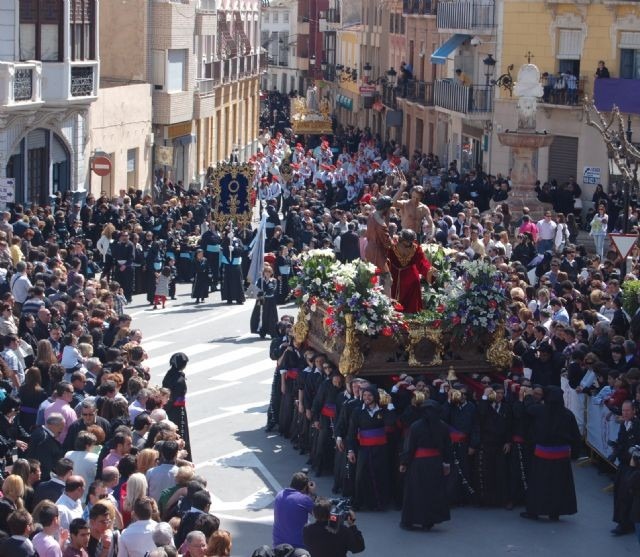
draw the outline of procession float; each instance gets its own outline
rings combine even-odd
[[[293,334],[298,340],[325,354],[339,369],[342,374],[393,375],[403,372],[446,374],[450,377],[456,373],[493,373],[508,369],[513,361],[505,330],[507,296],[503,279],[496,267],[483,261],[466,261],[453,269],[448,253],[440,246],[422,245],[424,252],[438,271],[437,280],[430,285],[422,284],[423,311],[413,314],[404,313],[402,306],[385,295],[379,281],[379,270],[373,265],[360,259],[347,263],[337,261],[332,250],[311,250],[302,256],[298,274],[291,279],[293,295],[299,308]]]

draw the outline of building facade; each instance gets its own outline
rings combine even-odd
[[[582,105],[584,94],[599,101],[598,84],[595,75],[599,61],[605,61],[615,92],[612,100],[622,107],[631,132],[637,131],[634,138],[637,142],[640,131],[640,119],[636,108],[623,109],[640,89],[640,6],[633,2],[589,3],[562,2],[552,3],[509,0],[499,5],[500,32],[498,42],[500,73],[506,72],[510,64],[515,65],[513,78],[517,80],[517,68],[529,57],[540,68],[545,94],[538,106],[537,128],[556,136],[550,147],[539,151],[537,165],[538,176],[543,181],[555,179],[561,184],[574,176],[583,191],[583,199],[589,203],[597,182],[607,185],[616,178],[616,169],[607,156],[607,151],[599,133],[587,124]],[[492,143],[491,171],[507,173],[511,165],[511,152],[497,142],[496,133],[508,129],[515,129],[517,124],[515,100],[503,91],[496,99]],[[601,106],[602,111],[611,106]]]
[[[262,89],[266,91],[277,91],[283,94],[288,94],[293,91],[303,91],[306,72],[308,68],[308,60],[305,61],[304,68],[299,68],[297,62],[301,59],[293,54],[297,51],[299,36],[297,32],[298,6],[297,0],[274,0],[262,11],[260,43],[267,58],[268,66],[267,71],[262,77]]]
[[[122,80],[144,80],[152,86],[153,116],[153,173],[156,178],[165,177],[186,187],[204,185],[209,168],[230,157],[232,151],[236,150],[241,161],[246,159],[256,147],[258,132],[260,61],[259,28],[259,1],[187,0],[127,0],[125,5],[105,2],[102,32],[111,38],[109,76]]]
[[[25,204],[46,203],[54,192],[71,192],[81,198],[87,191],[89,167],[88,141],[89,137],[88,111],[91,104],[97,99],[99,87],[99,0],[0,0],[0,19],[3,31],[0,37],[0,177],[15,178],[15,201]]]

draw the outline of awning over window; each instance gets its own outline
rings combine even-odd
[[[454,50],[467,40],[471,38],[470,35],[464,34],[454,34],[431,55],[431,63],[436,64],[445,64],[448,57]]]

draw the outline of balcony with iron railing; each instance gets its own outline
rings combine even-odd
[[[495,17],[495,7],[493,2],[472,1],[463,0],[459,1],[450,1],[438,2],[437,7],[437,26],[439,30],[447,30],[470,31],[477,34],[482,32],[491,33],[496,26]]]
[[[574,81],[577,87],[568,88],[569,82],[565,77],[562,82],[563,87],[558,87],[559,77],[550,75],[542,79],[543,91],[543,96],[539,102],[543,104],[569,107],[573,106],[581,110],[583,109],[582,100],[586,94],[592,94],[587,90],[588,80],[587,76],[581,76]]]
[[[403,15],[435,15],[436,11],[436,0],[403,0]]]
[[[486,114],[493,112],[493,95],[494,87],[491,85],[477,85],[467,86],[450,79],[443,79],[435,82],[433,98],[435,106],[448,110],[465,114]]]
[[[41,76],[42,64],[39,62],[0,62],[0,106],[8,108],[11,107],[33,107],[34,104],[42,102],[41,97]]]
[[[426,106],[433,106],[434,102],[434,83],[415,80],[408,80],[399,83],[396,89],[396,94],[398,98],[404,98],[406,101],[413,102]]]

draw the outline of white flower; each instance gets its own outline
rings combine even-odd
[[[307,302],[309,298],[309,294],[307,293],[302,296],[302,302],[305,303]]]
[[[322,280],[318,277],[316,277],[313,282],[317,285],[320,286],[322,284]]]
[[[317,308],[317,305],[316,304],[312,304],[310,307],[310,310],[313,312],[315,312]]]

